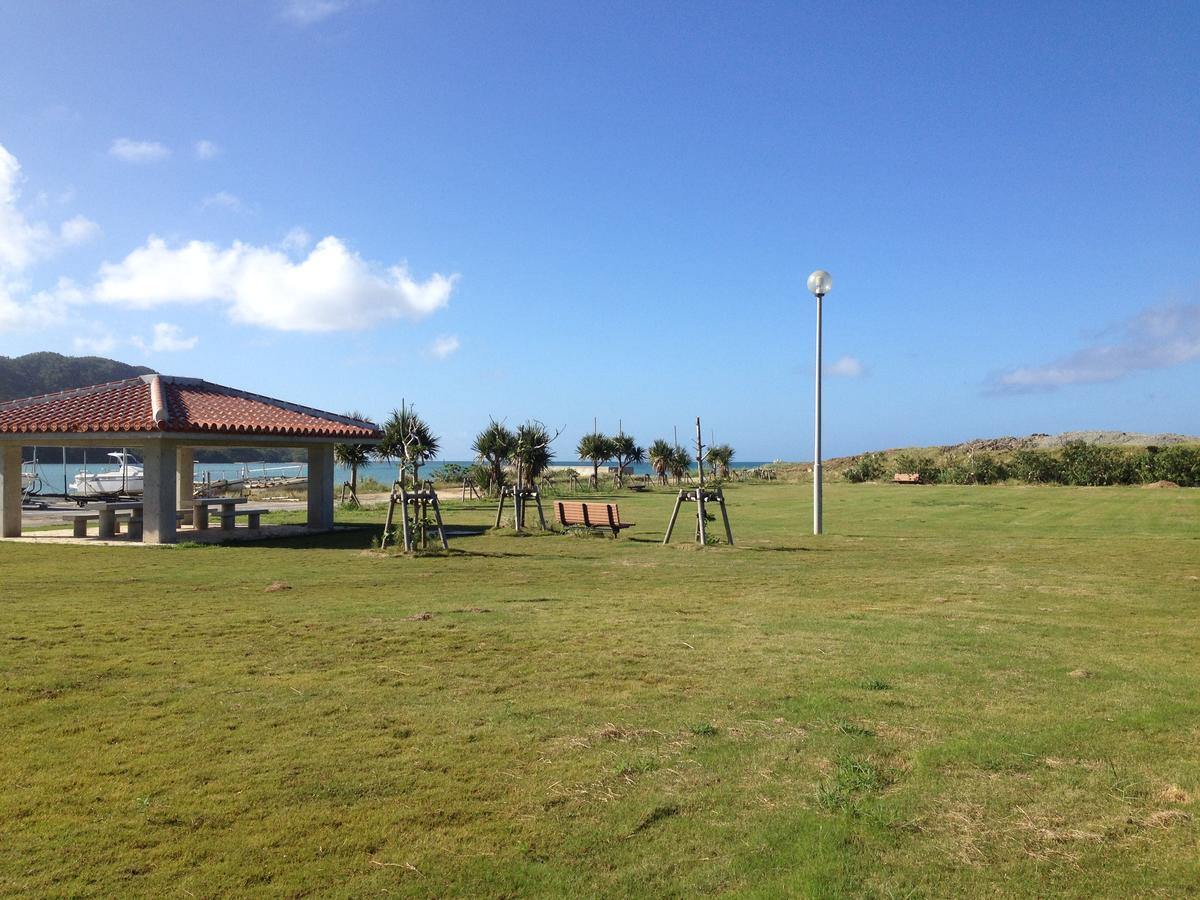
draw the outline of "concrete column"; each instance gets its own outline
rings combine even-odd
[[[0,537],[21,537],[21,459],[21,446],[5,444],[0,447]]]
[[[194,488],[194,458],[193,447],[177,447],[176,462],[176,499],[177,509],[185,511],[185,521],[188,521],[193,508]]]
[[[311,445],[307,450],[308,469],[307,514],[309,527],[316,529],[332,529],[334,522],[334,456],[332,444]]]
[[[147,543],[174,543],[176,539],[176,482],[177,444],[171,441],[157,440],[147,443],[143,449],[144,479],[143,508],[144,512],[143,541]]]

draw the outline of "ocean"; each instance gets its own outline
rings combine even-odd
[[[290,477],[306,477],[307,466],[302,464],[250,462],[246,463],[195,463],[194,479],[198,482],[261,477],[265,475],[286,475]],[[40,494],[61,494],[79,472],[95,473],[116,469],[116,461],[82,464],[47,463],[39,459],[35,465],[41,481]],[[370,478],[389,485],[396,477],[398,466],[394,463],[373,462],[359,468],[359,480]],[[422,467],[422,476],[431,473],[447,463],[454,463],[464,467],[474,464],[469,460],[435,460]],[[564,460],[555,459],[552,466],[584,466],[590,471],[591,464],[586,461]],[[731,467],[735,469],[755,468],[769,463],[761,461],[735,461]],[[335,473],[335,483],[339,485],[349,480],[351,474],[347,468],[337,467]],[[652,474],[653,470],[648,463],[638,463],[630,466],[635,474]],[[601,466],[602,473],[607,470],[607,466]],[[27,469],[34,464],[26,462]]]

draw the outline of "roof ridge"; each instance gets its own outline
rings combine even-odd
[[[61,391],[4,401],[0,401],[0,411],[5,411],[26,408],[50,401],[68,399],[100,393],[131,385],[138,381],[147,381],[152,376],[144,375],[137,375],[125,379],[93,385],[68,389]]]

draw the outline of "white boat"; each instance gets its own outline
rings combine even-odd
[[[36,468],[36,463],[30,462],[23,462],[21,472],[21,489],[22,495],[30,495],[38,493],[41,487],[41,480]]]
[[[135,457],[125,452],[114,452],[107,455],[118,460],[119,466],[113,470],[91,473],[85,471],[76,474],[68,492],[77,496],[139,495],[143,492],[143,466]]]

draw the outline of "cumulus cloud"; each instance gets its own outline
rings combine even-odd
[[[860,360],[852,356],[843,356],[826,367],[825,374],[834,377],[844,377],[853,378],[862,376],[866,370]]]
[[[155,141],[137,141],[123,137],[114,140],[109,149],[109,155],[125,162],[137,164],[155,162],[165,159],[170,156],[171,152],[169,148],[163,144]]]
[[[215,158],[221,151],[219,146],[210,140],[198,140],[193,146],[194,153],[197,159],[206,161]]]
[[[82,215],[77,215],[62,223],[60,227],[60,237],[63,243],[69,246],[83,244],[100,236],[101,230],[98,224]]]
[[[296,25],[305,26],[314,24],[344,10],[349,4],[348,0],[285,0],[281,8],[281,14],[284,19]]]
[[[154,324],[152,339],[148,342],[137,336],[131,339],[131,343],[143,351],[164,352],[175,352],[191,350],[198,344],[199,338],[195,336],[189,337],[184,337],[182,330],[179,326],[169,323],[162,322]]]
[[[46,251],[50,242],[50,235],[45,226],[29,223],[18,206],[19,188],[22,179],[20,163],[4,146],[0,144],[0,280],[28,267],[35,258]]]
[[[233,321],[281,330],[319,332],[364,328],[393,318],[421,319],[446,305],[458,276],[435,274],[423,282],[413,278],[403,264],[383,269],[369,264],[332,235],[321,240],[304,259],[296,261],[278,249],[236,242],[226,249],[207,242],[195,241],[174,248],[155,236],[120,262],[102,264],[94,293],[98,300],[144,309],[175,303],[224,302]]]
[[[1016,368],[1000,374],[994,384],[1002,391],[1018,392],[1053,390],[1069,385],[1111,382],[1140,371],[1174,367],[1200,358],[1200,304],[1176,304],[1150,308],[1106,331],[1100,341],[1046,364]]]
[[[230,192],[222,190],[214,194],[206,196],[203,200],[201,205],[202,209],[219,208],[239,213],[248,211],[240,198]]]
[[[430,347],[429,353],[437,359],[445,359],[457,351],[461,345],[460,339],[455,335],[443,335],[436,338]]]

